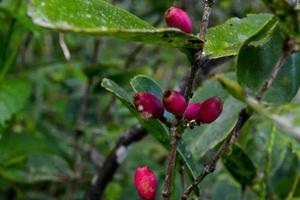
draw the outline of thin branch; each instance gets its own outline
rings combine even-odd
[[[206,176],[214,171],[216,166],[217,162],[222,156],[231,146],[236,141],[240,134],[243,126],[250,117],[252,115],[252,111],[248,108],[244,108],[239,114],[238,119],[234,127],[230,133],[225,139],[221,146],[209,161],[205,164],[203,169],[200,175],[193,181],[191,185],[186,188],[181,197],[182,200],[186,200],[191,192],[201,183]],[[288,40],[283,50],[282,54],[277,61],[274,67],[275,68],[270,75],[266,80],[260,89],[258,94],[256,98],[261,99],[265,93],[269,88],[272,84],[281,68],[282,68],[290,55],[294,52],[296,43],[294,40]]]
[[[101,38],[98,37],[95,39],[93,52],[92,57],[92,63],[95,64],[97,63],[98,54],[101,41]]]
[[[122,134],[117,143],[117,144],[106,159],[103,165],[98,171],[96,178],[88,192],[86,193],[85,198],[87,200],[98,200],[102,197],[105,190],[108,184],[112,179],[119,166],[123,161],[127,152],[129,146],[133,143],[138,141],[142,139],[147,135],[147,132],[142,126],[138,125],[129,130]]]
[[[256,97],[257,100],[260,101],[267,90],[270,87],[274,80],[277,76],[279,72],[283,65],[286,61],[290,55],[290,53],[288,52],[286,52],[282,54],[279,59],[272,71],[271,76],[265,81],[260,89],[260,90],[257,96]]]
[[[168,156],[168,160],[167,158],[168,163],[167,174],[165,178],[165,183],[164,188],[162,192],[162,195],[165,200],[167,200],[170,198],[171,192],[171,188],[174,172],[175,163],[177,148],[177,146],[181,138],[181,133],[176,129],[178,128],[173,127],[171,131],[172,131],[172,133],[171,138],[172,136],[170,150]]]
[[[208,27],[209,19],[211,12],[213,6],[215,2],[215,0],[205,0],[204,3],[204,10],[202,18],[200,27],[199,38],[203,43],[203,44],[200,50],[196,53],[192,59],[191,64],[191,70],[187,86],[185,93],[185,98],[188,102],[192,96],[192,91],[194,80],[198,70],[204,66],[206,58],[203,52],[203,51],[205,44],[206,36],[206,32]]]

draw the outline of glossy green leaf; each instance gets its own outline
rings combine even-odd
[[[130,83],[133,88],[135,91],[136,92],[148,92],[153,94],[159,98],[160,99],[162,99],[163,93],[162,89],[161,88],[158,83],[149,77],[140,75],[137,75],[132,79]]]
[[[286,104],[279,106],[270,106],[268,107],[264,106],[252,98],[248,98],[247,101],[248,103],[251,107],[253,109],[267,118],[271,120],[276,124],[278,128],[290,135],[292,137],[299,141],[300,141],[300,104],[298,103],[294,103]]]
[[[266,5],[279,19],[287,33],[292,37],[297,37],[299,42],[300,36],[300,20],[298,17],[296,9],[287,1],[285,0],[263,0],[263,1]]]
[[[256,172],[256,168],[252,161],[244,151],[242,148],[237,145],[233,145],[231,150],[233,151],[228,156],[227,154],[223,155],[222,160],[223,163],[226,168],[230,173],[240,184],[245,185],[250,184],[253,180],[255,178]]]
[[[130,111],[136,117],[137,117],[140,122],[150,134],[160,142],[163,146],[168,147],[170,142],[169,141],[168,130],[159,120],[155,119],[151,119],[145,120],[141,118],[138,112],[136,112],[132,105],[131,100],[128,96],[126,92],[122,88],[112,81],[108,79],[103,79],[102,86],[106,89],[114,93],[118,98]],[[153,93],[161,93],[162,91],[158,84],[151,79],[144,76],[137,76],[130,82],[136,91],[153,92],[153,88],[160,90]],[[177,150],[179,154],[185,162],[188,168],[191,175],[195,178],[194,169],[194,165],[190,157],[185,153],[185,149],[180,144]],[[137,84],[137,81],[141,81],[139,80],[145,81],[149,84],[145,85],[141,84],[141,85]],[[139,87],[134,87],[135,85],[139,85]],[[149,87],[150,83],[153,86]],[[145,86],[145,88],[142,87]]]
[[[275,127],[274,128],[273,122],[267,120],[263,117],[259,115],[254,115],[247,123],[244,127],[241,136],[239,140],[239,144],[248,155],[255,165],[257,169],[257,171],[265,173],[267,167],[271,168],[269,170],[270,175],[275,173],[282,163],[286,154],[290,138],[285,134],[281,132]],[[269,147],[269,141],[273,136],[273,143],[271,147]],[[267,166],[267,162],[269,162],[269,166]]]
[[[196,91],[192,99],[192,102],[199,102],[203,101],[208,98],[213,96],[217,96],[222,99],[223,103],[223,109],[222,113],[218,119],[214,122],[210,124],[203,124],[191,130],[187,129],[184,134],[183,139],[187,149],[195,159],[201,159],[204,154],[211,149],[212,149],[222,141],[223,141],[230,132],[234,126],[240,111],[244,106],[242,103],[232,97],[228,93],[217,80],[212,80],[204,82],[203,86]]]
[[[248,39],[257,33],[264,28],[275,22],[273,15],[269,14],[248,14],[246,18],[238,19],[240,18],[232,18],[227,21],[223,24],[208,29],[207,34],[207,41],[205,45],[204,51],[206,55],[210,58],[217,58],[226,56],[230,56],[237,55],[239,50],[247,39]]]
[[[110,36],[127,40],[138,41],[145,43],[154,44],[182,48],[199,48],[202,44],[197,36],[187,34],[177,29],[156,29],[146,22],[124,10],[115,6],[114,6],[103,0],[89,0],[91,1],[79,0],[74,1],[72,0],[30,0],[28,12],[34,23],[43,27],[60,31],[77,32],[95,35],[103,35]]]
[[[12,115],[20,110],[24,105],[28,99],[30,94],[31,86],[30,82],[27,81],[29,80],[21,79],[8,79],[1,82],[0,85],[0,123],[3,127],[4,126],[6,121],[10,119]]]
[[[39,155],[38,154],[30,156],[24,169],[20,169],[13,167],[0,169],[0,175],[4,178],[15,182],[22,183],[31,184],[36,182],[45,181],[63,182],[69,178],[73,175],[71,169],[69,165],[65,160],[58,156],[54,155]]]
[[[243,86],[250,95],[255,96],[258,92],[263,83],[269,76],[276,63],[282,52],[283,44],[285,39],[280,32],[279,28],[277,27],[268,32],[270,35],[267,39],[266,43],[262,44],[259,44],[256,42],[262,38],[253,38],[253,40],[247,41],[248,45],[246,44],[240,51],[238,56],[237,65],[237,75],[239,83]],[[275,103],[282,103],[290,101],[295,95],[300,85],[300,52],[295,53],[290,57],[282,68],[277,77],[273,83],[264,96],[263,100]]]
[[[0,140],[0,166],[7,166],[19,161],[20,161],[29,156],[36,153],[36,152],[43,153],[50,153],[54,151],[48,146],[47,142],[41,139],[31,135],[25,134],[12,134],[10,135],[4,135]]]

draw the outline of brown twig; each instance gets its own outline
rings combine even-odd
[[[171,141],[170,150],[169,152],[167,162],[168,160],[167,174],[165,178],[165,183],[164,188],[162,192],[162,195],[165,200],[167,200],[170,198],[171,192],[171,188],[174,172],[175,163],[177,148],[177,146],[181,138],[181,134],[177,128],[176,127],[172,127],[171,129],[172,133],[171,137],[172,137]]]
[[[200,175],[193,181],[191,185],[186,188],[181,197],[182,200],[186,200],[190,194],[197,185],[201,183],[206,176],[214,171],[216,166],[217,162],[221,157],[231,146],[236,141],[240,134],[242,128],[245,123],[250,117],[252,113],[251,109],[247,107],[247,108],[242,109],[238,117],[238,119],[234,127],[224,141],[217,151],[209,161],[205,164],[203,169]],[[288,40],[283,50],[282,54],[277,61],[272,72],[263,84],[260,89],[256,97],[259,101],[272,84],[281,68],[282,68],[290,55],[294,52],[296,43],[292,40]]]
[[[206,37],[206,33],[208,26],[210,14],[213,6],[215,2],[215,0],[205,0],[204,3],[204,10],[202,18],[200,27],[199,38],[203,43],[202,47],[199,50],[192,58],[191,65],[191,70],[187,86],[185,93],[185,98],[188,102],[189,101],[192,95],[192,90],[195,77],[199,69],[203,68],[205,64],[206,57],[203,53]]]
[[[71,68],[71,54],[66,43],[65,42],[65,38],[63,33],[59,33],[59,44],[63,52],[65,58],[67,62],[69,68]]]

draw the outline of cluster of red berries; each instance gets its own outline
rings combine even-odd
[[[168,90],[164,92],[162,102],[153,94],[144,92],[135,93],[133,102],[136,110],[140,112],[142,117],[146,119],[151,117],[159,119],[163,119],[165,109],[179,118],[183,117],[185,122],[189,122],[193,120],[200,123],[210,123],[214,121],[218,118],[222,111],[222,106],[223,108],[222,101],[217,97],[212,97],[208,99],[203,102],[196,102],[188,104],[182,94],[176,91]]]

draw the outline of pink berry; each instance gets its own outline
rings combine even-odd
[[[153,200],[155,197],[156,192],[157,188],[157,180],[155,175],[151,169],[149,167],[145,166],[144,167],[140,167],[136,169],[135,174],[134,181],[136,189],[138,193],[143,200]]]
[[[211,97],[202,103],[202,105],[199,111],[198,118],[200,122],[205,123],[210,123],[214,121],[219,117],[221,113],[223,108],[223,104],[221,100],[217,97]]]
[[[134,95],[134,99],[133,102],[136,110],[140,112],[142,117],[145,119],[147,119],[151,117],[157,118],[159,119],[163,117],[164,113],[164,108],[162,104],[158,98],[154,95],[150,93],[143,92],[139,92]]]
[[[171,7],[165,12],[164,17],[165,15],[165,20],[168,26],[177,28],[187,33],[191,33],[192,31],[192,24],[190,18],[186,12],[179,8],[175,7]]]
[[[200,109],[202,104],[200,102],[196,102],[194,103],[190,103],[187,107],[184,113],[183,118],[188,121],[196,120],[198,116],[199,112]]]
[[[181,117],[185,110],[187,106],[187,103],[185,99],[182,94],[178,92],[173,90],[173,91],[168,90],[164,92],[163,97],[163,103],[164,105],[166,110],[174,114],[175,116],[180,117]]]

